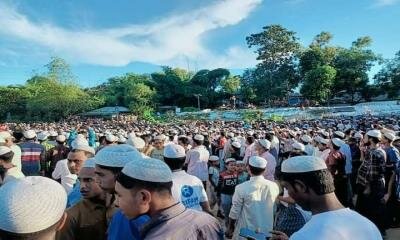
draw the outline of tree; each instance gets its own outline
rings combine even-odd
[[[59,57],[52,57],[50,62],[44,66],[48,69],[46,76],[46,77],[60,82],[65,84],[69,83],[73,83],[75,81],[75,77],[72,72],[70,68],[70,65],[63,59]]]
[[[221,85],[223,92],[224,92],[230,95],[233,95],[237,93],[240,87],[241,80],[239,76],[231,76],[227,78],[226,78],[221,81]]]
[[[382,92],[386,92],[390,98],[394,98],[398,97],[399,93],[400,85],[400,51],[398,51],[393,59],[385,60],[383,68],[374,76],[375,81],[378,85]]]
[[[253,85],[258,101],[260,101],[277,97],[281,98],[287,96],[290,90],[297,86],[300,79],[298,74],[297,61],[297,56],[300,50],[300,44],[298,43],[298,39],[295,35],[296,33],[285,28],[279,25],[271,25],[263,28],[264,31],[260,33],[252,34],[246,38],[249,47],[256,47],[255,53],[259,54],[256,59],[262,61],[257,66],[253,74],[254,80]]]
[[[345,91],[352,96],[352,102],[354,102],[354,94],[357,92],[366,92],[362,90],[367,87],[369,82],[368,72],[374,64],[374,63],[381,58],[371,50],[366,48],[370,46],[372,41],[370,37],[361,37],[352,43],[352,45],[349,49],[343,48],[339,48],[338,52],[333,64],[337,71],[334,86],[333,88],[334,92]]]
[[[306,73],[303,85],[302,84],[301,93],[307,98],[315,100],[319,102],[325,102],[330,99],[331,88],[334,83],[334,80],[336,75],[336,71],[333,67],[326,65],[322,66],[319,66],[312,70],[310,70]]]

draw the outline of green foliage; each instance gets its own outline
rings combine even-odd
[[[222,90],[228,94],[233,95],[237,93],[240,87],[240,84],[241,80],[239,76],[231,76],[222,80],[221,79],[221,84]]]
[[[240,112],[241,119],[247,123],[252,123],[258,121],[264,120],[264,113],[260,110],[245,110]]]
[[[315,100],[319,102],[323,102],[327,101],[330,96],[331,89],[333,85],[336,74],[336,70],[333,67],[326,65],[322,66],[319,66],[314,69],[308,71],[305,76],[304,82],[301,89],[301,93],[308,98]]]
[[[297,58],[300,51],[300,46],[298,39],[295,35],[296,33],[285,28],[279,25],[271,25],[263,28],[263,32],[252,34],[246,38],[249,47],[256,47],[257,59],[261,61],[261,62],[251,74],[246,77],[252,77],[252,88],[255,93],[257,101],[263,101],[268,99],[285,97],[291,90],[297,86],[300,80],[297,68]],[[251,92],[248,88],[246,91]]]
[[[398,98],[399,94],[400,84],[400,51],[398,51],[393,59],[386,60],[383,67],[374,77],[376,83],[381,91],[387,93],[390,98]]]
[[[197,112],[198,110],[198,108],[194,107],[184,107],[182,110],[182,112]]]

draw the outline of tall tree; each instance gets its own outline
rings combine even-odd
[[[331,89],[333,85],[336,74],[336,70],[332,67],[328,65],[318,66],[311,70],[307,71],[301,90],[301,93],[307,98],[315,100],[319,102],[326,102],[330,97]]]
[[[385,60],[383,67],[374,77],[376,83],[380,88],[382,92],[386,92],[390,98],[395,98],[399,96],[400,82],[400,51],[398,51],[393,59]]]
[[[261,61],[257,66],[255,71],[254,88],[259,101],[265,100],[276,97],[285,97],[291,89],[297,86],[300,80],[297,67],[297,55],[300,49],[300,45],[298,39],[295,35],[296,33],[285,28],[279,25],[271,25],[263,28],[263,32],[252,34],[246,38],[249,47],[256,47],[257,60]]]
[[[368,48],[372,42],[372,39],[369,37],[361,37],[354,41],[349,49],[344,48],[340,48],[335,59],[333,64],[337,71],[337,73],[333,89],[334,92],[345,91],[351,96],[353,103],[354,101],[354,94],[357,92],[363,92],[363,89],[367,87],[369,82],[368,72],[374,64],[374,63],[381,58]]]

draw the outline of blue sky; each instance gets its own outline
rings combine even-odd
[[[308,45],[314,36],[322,31],[329,31],[334,35],[333,44],[347,47],[358,37],[367,35],[372,37],[373,41],[372,49],[386,58],[392,58],[400,48],[400,0],[165,0],[118,0],[110,1],[88,0],[66,0],[62,1],[46,0],[0,0],[0,85],[22,84],[34,74],[44,72],[43,66],[54,56],[62,57],[70,63],[80,85],[91,86],[104,82],[110,77],[124,74],[128,72],[149,73],[160,70],[161,65],[180,67],[194,71],[202,69],[224,67],[230,69],[235,73],[240,73],[243,69],[253,67],[256,63],[254,52],[246,47],[245,36],[261,31],[262,27],[271,24],[280,24],[289,29],[295,31],[303,44]],[[377,71],[380,67],[374,67],[373,72]]]

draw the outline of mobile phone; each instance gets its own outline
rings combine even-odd
[[[270,233],[258,233],[254,231],[247,228],[241,228],[239,234],[239,236],[243,237],[250,240],[267,240],[271,237]]]

